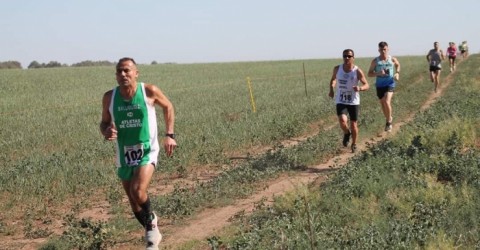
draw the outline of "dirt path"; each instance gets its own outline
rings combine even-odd
[[[229,219],[233,216],[241,212],[250,213],[254,208],[255,204],[266,198],[268,202],[272,202],[274,197],[285,193],[291,191],[300,186],[314,182],[320,182],[329,177],[324,174],[347,163],[353,157],[357,154],[366,149],[366,143],[374,144],[388,137],[391,137],[398,133],[401,127],[414,119],[416,113],[411,113],[407,118],[402,121],[395,122],[395,125],[390,133],[381,132],[378,137],[368,140],[360,141],[357,153],[353,155],[349,150],[345,150],[340,154],[319,165],[311,166],[306,170],[292,176],[284,176],[271,182],[266,189],[253,195],[246,199],[239,200],[234,204],[229,206],[213,209],[207,209],[202,212],[189,221],[187,225],[176,227],[164,226],[165,234],[162,249],[173,249],[181,244],[191,240],[202,240],[217,233],[230,223]],[[421,107],[421,111],[428,109],[442,94],[444,89],[452,82],[452,74],[450,74],[444,79],[436,94],[432,93]]]
[[[224,207],[213,209],[206,209],[189,220],[183,226],[160,225],[164,236],[162,243],[162,249],[174,249],[183,243],[192,240],[202,240],[217,233],[230,223],[228,219],[241,212],[249,213],[254,210],[255,204],[266,198],[267,202],[272,202],[274,197],[282,195],[300,186],[309,184],[313,182],[321,182],[328,178],[328,173],[345,164],[354,156],[349,150],[345,149],[338,155],[321,164],[309,167],[305,170],[288,176],[284,175],[268,183],[267,188],[245,199],[239,200],[234,204]],[[156,177],[156,182],[161,184],[151,187],[151,193],[155,195],[167,194],[172,191],[175,184],[180,182],[184,185],[194,185],[198,180],[205,181],[213,179],[219,173],[206,169],[201,169],[185,177]],[[18,236],[0,237],[0,249],[37,249],[40,245],[45,243],[45,238],[32,240],[28,240]],[[331,120],[329,117],[326,121],[320,121],[311,125],[310,131],[306,134],[299,137],[283,141],[281,144],[286,147],[294,146],[319,133],[323,130],[327,130],[338,125],[334,116]],[[411,113],[404,121],[395,121],[392,132],[388,133],[380,132],[377,137],[367,140],[359,141],[357,154],[366,149],[366,143],[374,144],[388,137],[394,136],[403,125],[413,120],[415,113]],[[81,217],[88,217],[94,220],[103,220],[108,219],[108,212],[110,205],[106,202],[101,202],[80,214]],[[451,82],[453,74],[449,74],[444,80],[437,93],[433,92],[419,110],[427,109],[441,96],[443,91]],[[139,249],[139,246],[129,242],[115,246],[115,249]],[[271,147],[254,148],[255,155],[271,149]],[[138,238],[143,235],[140,231],[132,233],[132,238]],[[242,156],[232,156],[241,159]]]

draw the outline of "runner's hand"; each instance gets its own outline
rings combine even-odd
[[[105,129],[104,136],[105,140],[112,141],[116,139],[117,139],[117,132],[116,128],[114,124],[113,124],[109,126]]]
[[[177,145],[176,140],[169,137],[165,137],[164,142],[163,141],[165,151],[168,157],[171,157],[173,154],[174,149],[175,149]]]

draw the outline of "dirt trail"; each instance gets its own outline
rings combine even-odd
[[[249,198],[240,200],[229,206],[213,209],[207,209],[197,215],[184,226],[174,227],[164,226],[165,233],[162,249],[173,249],[181,244],[191,240],[201,240],[213,235],[230,223],[229,219],[233,216],[241,212],[250,213],[254,208],[255,204],[266,198],[267,202],[271,202],[275,196],[279,196],[300,186],[314,182],[320,182],[329,177],[324,174],[347,163],[353,157],[366,149],[366,143],[374,144],[388,137],[394,136],[400,129],[404,125],[412,121],[415,117],[415,113],[411,113],[407,118],[402,121],[395,121],[395,125],[390,133],[381,132],[378,137],[358,142],[358,149],[356,154],[350,153],[350,150],[345,150],[340,154],[319,165],[311,166],[306,170],[292,176],[285,176],[277,179],[271,182],[266,189],[253,195]],[[449,74],[443,81],[436,93],[432,93],[421,107],[421,111],[428,109],[442,94],[444,89],[451,83],[453,75]]]
[[[254,210],[255,204],[265,199],[267,203],[273,201],[274,196],[279,196],[293,190],[297,187],[315,182],[321,182],[328,178],[326,174],[345,164],[354,156],[349,150],[345,149],[338,155],[321,164],[309,167],[305,170],[288,176],[284,175],[268,183],[267,188],[245,199],[239,200],[234,204],[224,207],[212,209],[206,209],[189,220],[183,226],[159,225],[164,235],[161,247],[163,249],[173,249],[190,240],[202,240],[215,234],[230,223],[228,219],[241,212],[249,213]],[[219,173],[206,169],[201,169],[186,177],[156,177],[154,181],[161,184],[151,187],[150,192],[155,195],[167,194],[172,191],[175,184],[180,182],[184,185],[194,185],[198,180],[205,181],[213,179]],[[0,249],[36,249],[46,242],[45,238],[29,240],[17,235],[12,237],[0,237]],[[290,147],[299,144],[323,130],[327,130],[338,125],[334,116],[332,120],[328,117],[327,121],[320,121],[311,125],[310,131],[306,134],[299,137],[286,140],[281,143],[284,147]],[[388,137],[395,135],[403,125],[411,121],[416,113],[412,113],[402,121],[395,121],[393,129],[390,133],[381,132],[377,137],[358,142],[357,154],[366,149],[366,143],[374,144]],[[88,217],[94,220],[105,220],[109,217],[107,212],[110,206],[107,202],[99,202],[88,210],[81,213],[81,217]],[[443,81],[437,92],[430,95],[420,110],[428,109],[442,93],[452,80],[453,75],[451,72]],[[140,246],[128,242],[115,246],[115,249],[139,249]],[[271,149],[271,147],[255,148],[255,155]],[[143,232],[132,232],[132,237],[141,237]],[[243,157],[237,155],[232,157],[241,159]],[[125,198],[124,202],[129,203]],[[56,233],[61,229],[57,228]]]

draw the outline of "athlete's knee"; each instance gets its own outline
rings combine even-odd
[[[357,121],[351,121],[350,125],[352,129],[353,128],[355,129],[358,128],[358,124]]]

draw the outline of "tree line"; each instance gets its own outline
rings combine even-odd
[[[36,61],[32,61],[28,66],[27,68],[30,69],[45,68],[68,67],[77,67],[100,66],[112,66],[116,64],[116,62],[112,62],[105,60],[99,61],[95,61],[88,60],[77,63],[71,64],[70,66],[67,64],[63,64],[59,62],[55,61],[51,61],[47,63],[40,63]],[[0,69],[23,69],[23,68],[20,62],[16,61],[6,61],[4,62],[0,62]],[[152,65],[158,64],[156,61],[152,61]]]

